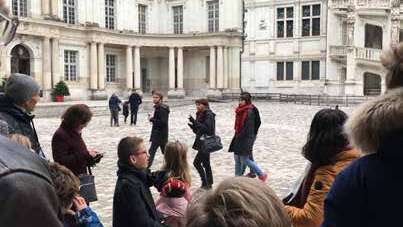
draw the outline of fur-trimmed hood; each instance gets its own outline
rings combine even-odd
[[[388,90],[388,93],[373,100],[365,103],[356,109],[346,123],[345,130],[349,137],[352,144],[364,154],[380,153],[381,150],[389,155],[403,157],[403,152],[398,151],[403,147],[403,88]]]

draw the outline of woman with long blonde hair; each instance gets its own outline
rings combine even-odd
[[[172,227],[180,227],[185,226],[185,221],[184,219],[187,206],[190,200],[190,195],[189,188],[191,184],[191,177],[187,159],[187,153],[188,149],[186,145],[178,141],[168,143],[165,148],[164,159],[164,165],[161,171],[156,172],[156,187],[161,194],[156,203],[156,208],[165,218],[165,223]]]

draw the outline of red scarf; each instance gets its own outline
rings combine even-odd
[[[235,112],[236,114],[235,127],[235,131],[236,135],[238,135],[243,127],[248,115],[248,111],[254,107],[252,104],[248,104],[244,105],[240,105],[236,108]]]

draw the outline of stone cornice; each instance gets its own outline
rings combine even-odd
[[[174,34],[141,34],[129,31],[110,30],[108,29],[97,27],[87,27],[80,25],[70,25],[57,21],[34,19],[31,18],[27,19],[21,19],[21,23],[17,33],[23,35],[58,38],[70,40],[78,40],[84,42],[101,42],[107,44],[138,46],[163,47],[176,47],[180,46],[187,47],[218,46],[216,45],[241,47],[241,33],[237,32],[200,33]]]

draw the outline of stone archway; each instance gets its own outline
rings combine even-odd
[[[377,96],[381,94],[381,84],[382,80],[380,75],[366,72],[365,74],[364,72],[364,95],[367,96]]]
[[[29,75],[31,75],[31,57],[30,53],[26,47],[20,44],[14,47],[11,52],[11,73],[19,73]]]

